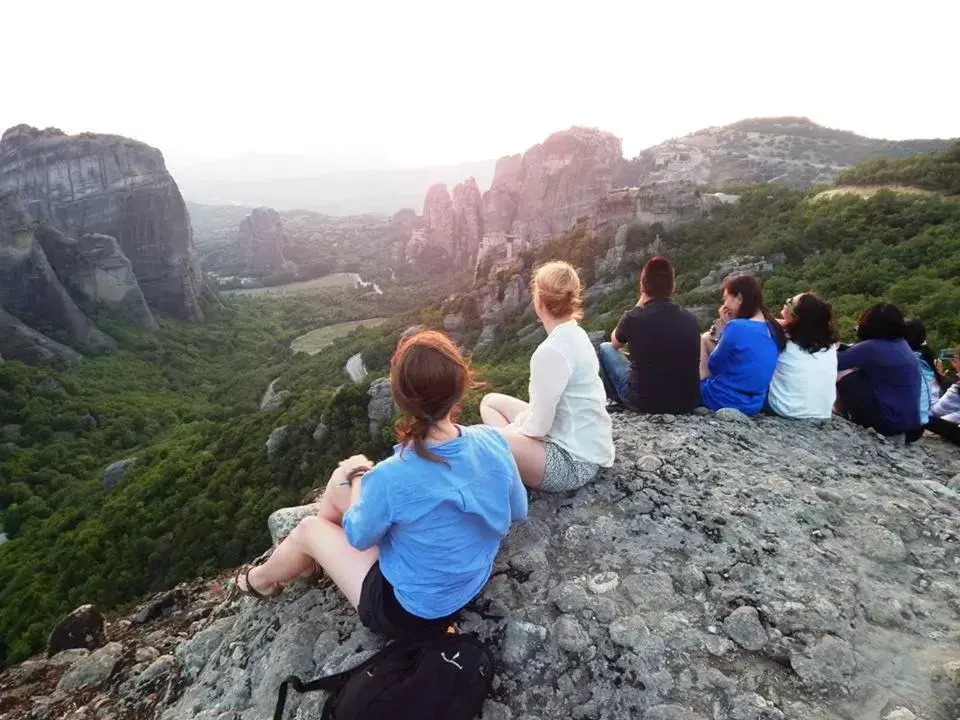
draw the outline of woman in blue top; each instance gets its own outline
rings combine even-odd
[[[701,348],[700,383],[701,404],[714,411],[724,407],[737,409],[748,415],[755,415],[763,407],[771,380],[776,369],[779,355],[787,343],[784,330],[765,308],[761,287],[756,278],[744,275],[729,277],[722,285],[723,303],[719,311],[723,330],[718,343],[710,332],[703,335]]]
[[[479,593],[491,575],[494,559],[511,523],[526,518],[528,499],[506,439],[492,427],[459,427],[451,417],[473,382],[469,366],[454,343],[442,333],[425,331],[401,340],[391,362],[391,391],[404,416],[393,456],[375,465],[361,455],[343,461],[326,486],[318,515],[304,519],[262,565],[242,568],[236,580],[240,591],[263,599],[279,593],[284,582],[312,572],[318,564],[357,609],[361,622],[374,631],[399,638],[445,629],[449,619]]]
[[[900,309],[890,303],[879,303],[866,310],[858,320],[857,335],[859,342],[838,353],[838,411],[853,422],[888,436],[914,431],[921,427],[919,400],[921,389],[921,375],[917,359],[906,341],[906,325]]]

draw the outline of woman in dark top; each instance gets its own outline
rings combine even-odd
[[[838,412],[854,422],[888,436],[914,431],[921,426],[918,402],[921,381],[917,359],[905,339],[906,327],[902,312],[890,303],[879,303],[866,310],[858,320],[857,335],[859,342],[838,354]]]

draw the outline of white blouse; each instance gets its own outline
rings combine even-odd
[[[556,326],[531,356],[529,390],[530,406],[511,423],[511,427],[521,434],[554,442],[576,459],[606,467],[612,466],[615,455],[612,433],[612,424],[606,409],[606,394],[600,377],[597,354],[587,334],[574,319]]]

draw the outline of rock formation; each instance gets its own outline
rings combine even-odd
[[[460,615],[460,628],[478,633],[496,651],[498,674],[482,718],[595,718],[599,720],[760,720],[858,718],[884,720],[951,720],[958,716],[960,577],[956,452],[928,439],[906,448],[839,419],[814,424],[767,417],[752,420],[734,412],[683,417],[614,415],[617,465],[574,494],[531,494],[530,518],[511,530],[482,594]],[[73,650],[29,661],[0,675],[0,706],[9,720],[69,717],[135,718],[244,720],[270,716],[279,683],[291,673],[306,679],[357,665],[383,642],[362,626],[340,592],[328,581],[289,584],[278,601],[259,602],[223,592],[232,572],[205,583],[191,583],[161,594],[127,617],[108,622],[104,648]],[[318,717],[323,695],[291,696],[289,718]],[[271,533],[280,538],[310,507],[281,510],[271,518]]]
[[[29,364],[38,364],[58,362],[73,364],[82,360],[82,355],[71,348],[57,342],[30,328],[0,308],[0,359],[16,360]]]
[[[278,212],[270,208],[261,207],[255,209],[243,220],[238,229],[237,240],[238,261],[244,271],[269,274],[283,269],[287,263],[283,253],[287,238],[283,222]]]
[[[78,307],[58,278],[39,241],[37,227],[26,214],[16,195],[5,192],[0,194],[0,307],[20,317],[34,317],[64,331],[81,346],[92,351],[108,351],[116,348],[114,341],[99,330]]]
[[[470,177],[466,181],[455,186],[453,192],[454,224],[454,242],[453,253],[454,261],[458,266],[472,268],[476,264],[482,235],[484,231],[482,197],[475,178]]]
[[[195,260],[191,228],[184,201],[158,150],[124,137],[86,133],[71,137],[52,127],[42,131],[22,124],[6,131],[0,140],[0,190],[13,190],[20,195],[33,219],[46,220],[72,238],[94,233],[115,237],[130,263],[149,306],[182,319],[197,321],[204,319],[200,301],[204,287],[201,272]]]
[[[423,234],[423,245],[416,250],[420,259],[426,260],[423,256],[425,252],[431,256],[427,262],[432,265],[436,263],[450,264],[455,261],[454,247],[459,243],[455,242],[456,222],[456,214],[453,202],[445,184],[439,184],[431,187],[428,191],[425,198],[420,230]]]
[[[781,252],[768,257],[754,257],[740,256],[732,257],[720,263],[699,281],[699,290],[719,290],[723,282],[729,277],[736,275],[750,275],[765,279],[771,275],[776,265],[784,263],[787,259]]]
[[[106,308],[128,322],[147,330],[155,330],[158,326],[146,301],[129,260],[120,248],[117,240],[110,236],[98,234],[87,234],[76,240],[51,227],[41,226],[36,233],[40,242],[58,277],[71,295],[90,305]]]
[[[519,199],[519,176],[523,160],[522,154],[501,157],[496,163],[494,177],[490,189],[483,196],[483,220],[485,232],[494,232],[511,233],[513,221],[516,216]]]
[[[542,144],[534,146],[524,154],[518,177],[519,202],[511,226],[512,233],[536,242],[541,242],[554,235],[567,231],[580,215],[590,215],[595,204],[612,189],[622,161],[621,141],[612,134],[594,129],[574,127],[569,130],[554,133]]]

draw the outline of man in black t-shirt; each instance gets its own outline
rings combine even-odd
[[[672,265],[664,257],[654,257],[644,266],[640,279],[641,298],[635,307],[623,314],[611,337],[611,342],[602,344],[599,351],[601,373],[610,398],[633,410],[646,413],[690,413],[699,403],[699,381],[700,337],[698,322],[694,316],[670,300],[675,288],[675,277]],[[629,345],[629,362],[619,349],[624,345]]]

